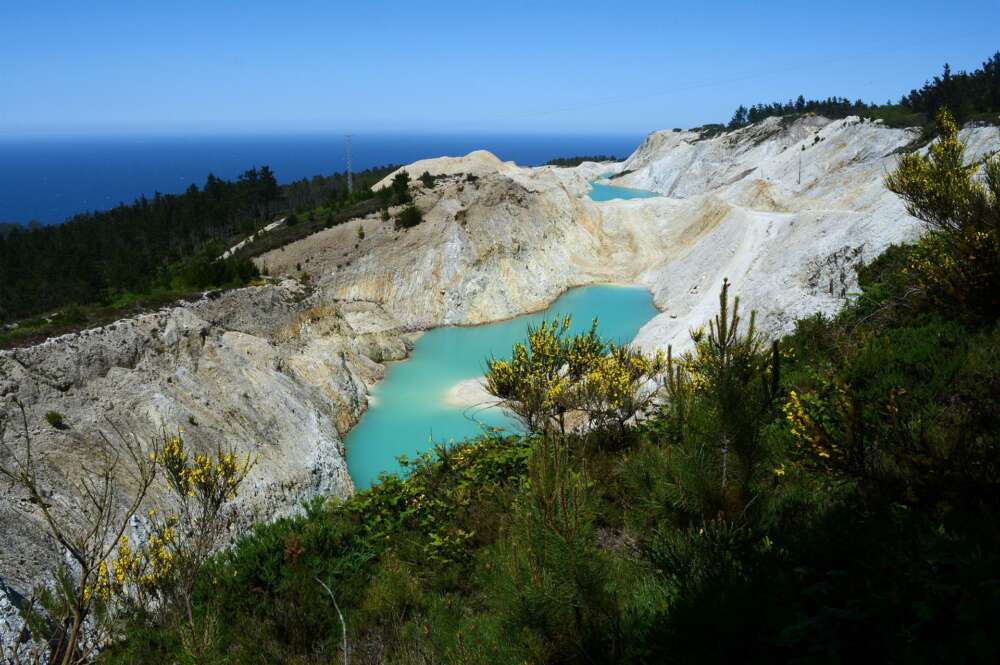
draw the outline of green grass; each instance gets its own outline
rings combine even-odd
[[[64,420],[64,416],[60,412],[54,411],[49,411],[45,414],[45,418],[49,425],[55,429],[59,430],[63,430],[68,428]]]

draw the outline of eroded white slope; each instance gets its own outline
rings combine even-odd
[[[778,118],[708,141],[697,141],[688,133],[655,133],[622,166],[631,172],[618,180],[622,185],[649,189],[676,197],[696,211],[712,204],[720,207],[721,221],[696,240],[679,243],[677,256],[638,277],[653,290],[658,305],[667,310],[642,329],[636,341],[645,347],[686,346],[688,329],[703,324],[716,310],[718,289],[724,276],[731,279],[746,308],[758,310],[763,328],[773,334],[789,331],[795,319],[816,312],[832,313],[856,287],[854,269],[859,262],[873,259],[890,244],[913,239],[922,229],[918,221],[909,216],[898,198],[884,188],[884,175],[894,167],[900,151],[916,137],[916,130],[896,130],[853,117],[831,122],[814,116],[787,125]],[[1000,127],[975,127],[961,131],[970,161],[978,161],[1000,149]]]
[[[445,176],[431,189],[415,184],[416,201],[427,221],[412,230],[398,231],[374,218],[365,222],[365,239],[354,243],[354,228],[333,229],[268,255],[261,260],[274,272],[290,271],[304,260],[329,298],[376,300],[407,327],[425,328],[447,323],[472,324],[501,319],[544,307],[567,287],[597,282],[637,283],[649,287],[662,314],[642,329],[637,340],[643,347],[685,346],[688,329],[702,324],[714,311],[722,278],[729,277],[746,308],[757,308],[762,326],[770,333],[786,332],[797,316],[836,310],[854,289],[854,266],[879,254],[887,245],[916,237],[920,227],[882,183],[901,150],[916,138],[916,130],[898,130],[853,118],[835,121],[812,116],[791,122],[776,119],[706,140],[691,132],[655,132],[621,165],[587,163],[576,168],[520,168],[477,151],[464,158],[425,160],[406,168],[408,172]],[[594,202],[588,198],[589,182],[611,170],[625,173],[611,184],[661,192],[658,198]],[[1000,147],[997,127],[963,130],[971,158],[978,159]],[[316,259],[332,247],[339,248],[333,260]]]

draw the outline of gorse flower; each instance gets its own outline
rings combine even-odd
[[[187,452],[180,434],[184,431],[179,429],[179,434],[168,439],[164,445],[158,460],[167,473],[168,481],[173,489],[181,496],[193,497],[200,496],[217,503],[235,498],[235,488],[239,485],[259,459],[248,454],[240,458],[231,451],[224,452],[220,449],[214,457],[197,452],[192,456]]]
[[[596,318],[587,332],[572,336],[568,334],[571,321],[569,316],[528,328],[527,342],[514,345],[510,360],[489,359],[487,363],[486,390],[495,396],[531,430],[541,430],[552,425],[564,432],[566,415],[573,412],[585,413],[591,426],[604,427],[613,424],[620,427],[647,406],[666,366],[662,352],[649,357],[634,349],[602,341],[597,334]],[[654,384],[652,389],[646,389],[649,383]]]
[[[853,419],[855,408],[846,385],[835,383],[824,383],[826,398],[816,393],[800,394],[794,390],[790,391],[788,399],[783,408],[786,420],[789,424],[789,430],[794,438],[797,450],[815,465],[826,467],[831,463],[842,461],[846,454],[844,447],[839,443],[845,435],[840,429],[840,423],[849,422]]]
[[[179,503],[179,512],[170,512],[163,515],[151,507],[146,514],[151,524],[151,532],[143,546],[134,549],[126,535],[120,538],[111,557],[101,562],[93,576],[93,581],[84,588],[84,596],[88,600],[96,595],[104,601],[118,600],[149,608],[151,603],[172,602],[177,592],[190,596],[202,565],[215,546],[229,519],[223,509],[227,503],[235,498],[239,487],[257,461],[256,457],[219,450],[213,455],[187,451],[182,428],[177,434],[165,438],[159,452],[149,457],[166,472],[167,483]]]
[[[940,305],[963,306],[968,310],[989,316],[1000,304],[1000,159],[995,156],[983,163],[982,178],[975,177],[980,168],[978,163],[965,164],[965,147],[959,137],[957,126],[947,110],[942,109],[937,116],[938,140],[931,145],[926,155],[916,152],[902,156],[896,170],[886,178],[886,187],[904,199],[908,212],[926,223],[930,232],[916,244],[904,269],[931,300]]]

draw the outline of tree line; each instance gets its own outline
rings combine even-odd
[[[592,156],[583,156],[561,157],[552,159],[546,162],[547,166],[570,167],[574,167],[586,162],[613,162],[624,161],[619,157],[608,155],[594,155]]]
[[[949,65],[945,64],[941,75],[929,80],[919,89],[914,89],[894,104],[891,100],[884,104],[872,103],[840,97],[830,97],[820,100],[807,100],[800,94],[797,99],[785,102],[761,103],[749,107],[739,105],[728,125],[728,129],[737,129],[760,121],[768,117],[814,113],[834,119],[855,115],[883,120],[894,126],[911,126],[924,125],[943,108],[948,108],[958,123],[979,119],[989,119],[991,115],[1000,113],[1000,50],[983,63],[982,67],[971,72],[952,72]]]
[[[232,181],[209,175],[201,189],[194,184],[181,194],[156,194],[105,211],[81,213],[58,225],[5,225],[0,231],[0,323],[21,319],[69,306],[97,303],[107,305],[127,301],[131,296],[159,291],[180,292],[243,284],[258,274],[249,257],[221,261],[216,259],[231,242],[254,232],[279,215],[325,205],[338,209],[372,197],[370,186],[396,168],[389,165],[353,174],[353,191],[349,191],[346,172],[279,185],[271,169],[265,166],[247,170]]]

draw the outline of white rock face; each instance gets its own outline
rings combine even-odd
[[[720,284],[728,276],[746,309],[758,309],[761,326],[772,335],[789,331],[795,319],[815,312],[833,313],[856,287],[854,269],[859,262],[874,259],[887,245],[913,239],[921,228],[883,184],[884,174],[894,167],[899,152],[916,138],[917,130],[898,130],[854,117],[835,121],[813,116],[790,122],[776,118],[706,140],[691,132],[655,132],[621,165],[587,163],[575,168],[520,168],[478,151],[466,157],[425,160],[405,168],[414,178],[425,171],[444,177],[430,190],[416,184],[416,202],[426,221],[411,230],[398,232],[374,218],[365,222],[365,239],[352,249],[355,227],[330,230],[261,257],[272,273],[290,272],[305,256],[321,291],[336,299],[362,299],[378,302],[407,328],[421,329],[444,324],[477,324],[544,308],[567,287],[602,282],[637,284],[650,288],[662,313],[642,328],[636,341],[643,347],[687,347],[689,328],[703,324],[715,311]],[[659,192],[659,198],[591,202],[588,182],[611,170],[625,174],[609,183]],[[980,127],[962,130],[971,158],[980,159],[1000,148],[1000,128]],[[323,257],[332,245],[340,249],[332,259]]]
[[[249,518],[263,519],[295,509],[301,500],[317,494],[347,495],[353,490],[344,460],[343,437],[367,406],[367,387],[382,376],[383,361],[406,357],[411,332],[445,324],[477,324],[543,309],[569,287],[604,282],[644,285],[662,312],[641,329],[636,342],[644,348],[687,348],[689,329],[703,324],[716,311],[719,286],[728,276],[745,310],[756,309],[761,327],[771,335],[789,331],[796,318],[816,312],[834,313],[856,287],[853,268],[893,243],[915,238],[921,227],[882,183],[901,151],[917,134],[851,118],[833,121],[813,116],[790,123],[775,119],[706,140],[691,132],[655,132],[627,160],[617,165],[587,163],[575,168],[521,168],[480,150],[465,157],[427,160],[405,167],[414,180],[425,171],[442,176],[430,190],[415,181],[412,191],[426,221],[405,231],[374,216],[327,229],[257,259],[273,275],[310,275],[310,293],[292,281],[236,291],[0,354],[0,405],[10,417],[14,397],[24,402],[32,417],[30,428],[56,502],[68,501],[69,483],[94,451],[94,434],[110,420],[146,439],[183,425],[188,442],[204,451],[220,444],[263,455],[248,483],[244,506]],[[56,561],[34,508],[18,494],[0,494],[0,577],[22,592]],[[658,198],[593,202],[587,184],[611,171],[623,173],[610,184],[657,191]],[[962,130],[971,158],[978,159],[1000,148],[1000,128],[980,127]],[[476,383],[459,386],[449,398],[464,402],[483,398]],[[53,430],[41,417],[50,409],[64,414],[69,430]],[[8,428],[5,440],[16,448],[21,445],[17,428]]]
[[[688,346],[687,330],[703,323],[717,310],[717,294],[723,277],[729,277],[747,310],[756,309],[764,330],[772,334],[788,333],[796,319],[816,312],[833,313],[844,303],[844,296],[857,289],[854,271],[859,262],[872,260],[889,245],[914,239],[921,231],[920,223],[908,215],[899,199],[884,188],[883,176],[895,166],[899,151],[916,137],[916,130],[897,130],[853,117],[833,122],[814,116],[787,125],[777,117],[709,141],[690,141],[690,135],[662,132],[651,135],[623,167],[634,171],[620,179],[621,184],[680,198],[681,214],[701,215],[699,220],[687,225],[671,259],[639,275],[638,281],[651,287],[657,305],[666,311],[641,329],[636,342],[645,347]],[[977,127],[961,131],[970,160],[980,160],[1000,149],[1000,127]]]
[[[186,441],[196,451],[213,452],[218,445],[261,456],[241,494],[246,523],[290,512],[310,497],[323,494],[346,496],[354,490],[344,459],[343,437],[366,407],[367,387],[382,376],[382,361],[403,358],[409,352],[395,322],[375,303],[319,303],[296,282],[233,291],[83,332],[51,339],[37,346],[0,352],[0,414],[9,420],[4,443],[23,452],[23,429],[17,420],[13,397],[26,404],[35,457],[41,461],[41,481],[55,491],[53,502],[71,506],[71,484],[94,458],[101,430],[113,436],[111,424],[148,442],[183,427]],[[58,560],[37,511],[17,491],[0,495],[0,576],[23,591]],[[42,418],[48,410],[62,413],[68,429],[56,430]],[[153,500],[162,500],[164,488],[159,486]]]
[[[497,173],[508,172],[518,169],[513,162],[503,162],[491,153],[485,150],[476,150],[462,157],[442,157],[420,160],[409,165],[402,167],[374,185],[372,189],[376,191],[388,186],[392,183],[393,178],[400,172],[406,172],[411,180],[415,180],[428,171],[432,175],[444,175],[471,174],[475,176],[483,176]]]

